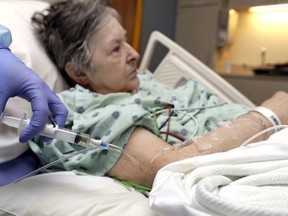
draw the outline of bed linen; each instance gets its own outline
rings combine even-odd
[[[288,133],[288,129],[284,129],[271,136],[265,141],[254,143],[226,152],[196,157],[173,163],[163,168],[157,173],[150,196],[150,204],[152,209],[160,215],[166,216],[173,215],[189,216],[193,215],[202,216],[212,215],[219,216],[225,215],[229,216],[246,215],[270,215],[288,215],[288,142],[287,137]]]
[[[107,177],[83,176],[78,176],[71,172],[57,172],[42,174],[27,178],[20,182],[8,185],[4,187],[0,187],[0,216],[14,215],[19,216],[67,216],[116,216],[133,216],[137,215],[142,216],[155,216],[148,204],[148,199],[142,194],[129,187],[125,187],[112,179]]]

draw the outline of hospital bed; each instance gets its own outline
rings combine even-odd
[[[197,80],[203,84],[206,88],[212,92],[216,93],[222,100],[228,103],[237,103],[246,105],[250,107],[254,107],[255,105],[235,88],[222,78],[214,71],[204,64],[183,48],[167,37],[158,31],[154,31],[150,36],[149,40],[146,47],[139,69],[153,75],[157,79],[162,82],[173,87],[176,87],[184,83],[188,80],[193,79]],[[161,46],[165,47],[167,51],[157,67],[153,70],[149,69],[152,61],[153,54],[157,48],[157,46]]]
[[[288,148],[280,137],[286,135],[280,134],[274,137],[274,141],[279,145],[270,145],[266,143],[261,143],[247,149],[243,147],[233,151],[194,158],[171,164],[161,169],[157,175],[149,199],[133,189],[120,184],[107,177],[79,176],[69,172],[63,172],[46,174],[30,177],[14,185],[10,185],[0,188],[0,215],[5,215],[9,212],[13,215],[67,215],[67,210],[63,214],[62,209],[70,209],[69,215],[141,215],[145,216],[154,215],[236,215],[232,205],[237,207],[237,203],[226,203],[215,195],[217,185],[213,188],[204,188],[212,186],[204,181],[202,191],[197,191],[197,183],[206,176],[201,171],[194,177],[192,171],[202,166],[209,171],[211,164],[218,165],[226,164],[243,166],[247,164],[251,166],[261,162],[286,159]],[[232,86],[196,58],[160,32],[155,31],[151,35],[141,62],[139,69],[150,74],[162,82],[175,87],[181,85],[190,79],[195,79],[201,82],[210,90],[218,94],[222,101],[240,103],[254,108],[253,103]],[[31,29],[30,18],[35,11],[42,11],[48,4],[38,1],[26,1],[0,0],[0,23],[8,27],[12,31],[13,39],[11,50],[40,76],[56,93],[69,88],[35,38]],[[27,149],[17,142],[17,136],[13,136],[13,131],[8,132],[8,128],[1,128],[0,133],[0,156],[10,157],[1,153],[1,147],[11,147],[10,151],[19,154]],[[18,116],[25,112],[30,112],[30,105],[16,97],[14,100],[10,100],[5,111],[10,115]],[[151,68],[152,59],[158,44],[164,45],[168,51],[161,61],[158,66]],[[215,213],[212,207],[217,208],[222,203],[225,213]],[[284,162],[269,167],[271,171],[276,167],[284,169]],[[240,203],[244,210],[238,215],[246,215],[245,211],[249,212],[244,204]],[[195,193],[201,194],[202,201],[195,199]],[[217,176],[223,175],[224,170],[222,166]],[[202,203],[208,200],[208,205],[210,209]],[[56,197],[64,200],[58,203]],[[206,191],[206,197],[213,198],[204,200]],[[266,165],[260,164],[258,168]],[[274,213],[270,208],[269,213]]]

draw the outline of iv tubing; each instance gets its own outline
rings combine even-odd
[[[112,144],[107,144],[109,145],[109,149],[110,149],[122,152],[123,153],[129,158],[131,159],[131,160],[138,169],[143,170],[143,167],[141,166],[140,165],[136,159],[127,151],[126,150],[121,148],[117,146]]]
[[[280,129],[287,128],[288,126],[288,125],[276,125],[278,126],[273,126],[261,131],[250,138],[240,145],[240,147],[245,146],[252,142],[253,140],[262,135],[270,131]]]
[[[93,149],[91,148],[89,149],[84,149],[80,151],[75,152],[68,155],[62,157],[56,160],[51,162],[51,163],[45,165],[29,173],[24,176],[23,176],[12,183],[16,183],[26,178],[34,175],[52,166],[61,162],[62,161],[77,155],[84,152],[91,150]]]
[[[158,124],[156,119],[157,119],[156,115],[165,112],[171,111],[182,112],[183,115],[186,115],[190,117],[195,124],[195,130],[193,133],[192,137],[194,137],[198,131],[199,127],[198,123],[195,117],[187,112],[189,112],[189,111],[196,110],[206,109],[213,108],[225,105],[227,103],[222,103],[214,105],[200,107],[196,107],[182,108],[173,108],[158,110],[154,110],[152,114],[149,115],[149,117],[152,117],[153,115],[153,118],[155,125],[157,133],[157,136],[160,137],[160,128]],[[164,126],[163,124],[161,127]],[[186,112],[184,112],[185,110]]]
[[[154,156],[146,166],[147,168],[161,155],[166,154],[179,149],[189,145],[192,144],[193,144],[193,140],[191,139],[187,140],[186,140],[180,143],[176,143],[170,146],[163,149],[162,151],[155,155]]]
[[[66,155],[58,159],[35,170],[25,175],[13,182],[14,183],[16,183],[26,178],[34,175],[46,169],[63,161],[69,158],[71,158],[79,154],[92,150],[103,149],[107,148],[107,149],[119,151],[125,154],[135,165],[135,166],[141,170],[142,170],[142,168],[139,164],[137,160],[127,151],[117,146],[112,144],[108,144],[108,147],[102,148],[99,146],[94,146],[90,148],[86,148],[82,150],[75,152],[72,153],[68,155]]]
[[[170,108],[171,111],[187,111],[198,110],[212,108],[221,106],[226,104],[228,103],[222,103],[218,104],[209,106],[197,107],[179,108]],[[163,110],[159,110],[155,112],[155,114],[159,114],[160,113],[165,112],[169,109],[161,109]],[[153,113],[151,114],[150,115],[150,116],[154,114]]]

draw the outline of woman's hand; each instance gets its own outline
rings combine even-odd
[[[281,121],[282,124],[288,124],[288,93],[287,93],[283,91],[278,91],[280,92],[275,93],[271,98],[264,101],[261,105],[263,107],[265,107],[273,111],[278,117]]]

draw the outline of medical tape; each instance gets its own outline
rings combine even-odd
[[[213,148],[213,145],[209,142],[201,142],[201,144],[198,144],[197,139],[201,136],[196,136],[198,137],[192,137],[188,140],[184,142],[192,144],[197,148],[195,149],[199,152],[197,153],[200,153],[209,149]]]

